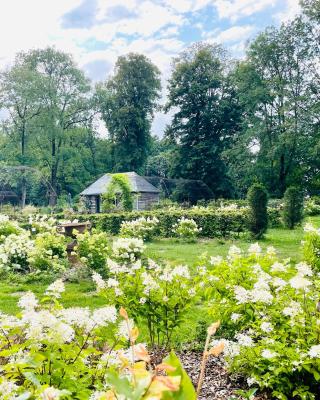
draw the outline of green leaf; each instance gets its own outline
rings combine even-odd
[[[186,400],[196,400],[196,392],[194,387],[189,377],[185,371],[179,359],[172,350],[169,355],[163,360],[163,362],[175,368],[175,370],[171,372],[167,372],[169,376],[181,376],[181,381],[180,388],[179,392],[174,393],[173,398],[179,400],[177,399]]]

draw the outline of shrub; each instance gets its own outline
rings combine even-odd
[[[246,375],[248,379],[248,384],[272,391],[271,396],[279,399],[294,398],[315,399],[319,391],[319,360],[320,352],[318,331],[319,327],[319,314],[316,309],[315,299],[317,301],[320,282],[318,274],[314,273],[309,265],[303,262],[292,266],[289,260],[281,261],[277,259],[274,249],[269,247],[265,254],[258,244],[252,244],[247,252],[231,247],[227,258],[213,257],[207,262],[204,274],[206,280],[203,291],[212,305],[211,313],[216,318],[221,319],[225,346],[224,355],[231,371]]]
[[[0,244],[1,242],[2,244],[6,237],[12,234],[16,234],[17,235],[22,232],[22,230],[17,223],[17,222],[10,220],[8,216],[0,214]]]
[[[198,236],[202,229],[198,227],[196,223],[193,219],[189,219],[182,217],[182,218],[178,220],[177,224],[174,224],[172,228],[173,228],[173,233],[181,239],[185,239],[190,241],[194,241],[197,236]]]
[[[28,254],[28,261],[30,266],[30,270],[34,272],[41,271],[47,271],[49,274],[64,271],[67,267],[68,262],[66,248],[67,243],[65,237],[61,235],[53,234],[49,232],[45,232],[37,235],[34,241],[34,247]]]
[[[112,249],[112,254],[115,260],[124,264],[133,263],[141,259],[141,257],[145,249],[145,247],[142,240],[137,238],[119,238],[113,242]]]
[[[110,252],[109,247],[109,240],[108,235],[104,232],[95,232],[97,231],[89,232],[88,231],[81,234],[77,234],[77,244],[74,249],[75,252],[79,257],[83,264],[93,270],[97,271],[105,276],[107,274],[106,261]]]
[[[304,213],[309,216],[313,216],[320,215],[320,205],[315,198],[309,198],[305,201],[304,206]]]
[[[131,221],[124,221],[121,223],[120,232],[119,231],[120,236],[130,238],[134,237],[143,239],[145,241],[150,241],[154,237],[159,220],[155,217],[150,218],[150,217],[144,218],[146,217],[141,217]]]
[[[30,264],[28,259],[30,252],[34,250],[34,241],[30,240],[30,235],[28,232],[24,232],[18,235],[14,234],[9,235],[0,246],[0,269],[7,271],[13,271],[17,272],[26,273],[30,272]]]
[[[149,211],[141,212],[102,214],[93,214],[75,216],[80,220],[85,221],[89,220],[93,226],[98,228],[113,235],[118,235],[123,221],[129,221],[143,217],[148,218],[157,218],[159,222],[156,227],[155,234],[164,237],[172,237],[172,226],[178,222],[182,217],[189,219],[193,219],[201,230],[201,236],[213,238],[216,237],[225,237],[247,231],[248,210],[244,208],[234,210],[214,209],[216,210],[208,209],[190,209],[186,210],[178,209],[173,209],[162,211]]]
[[[248,202],[250,209],[248,222],[250,231],[253,237],[257,239],[261,238],[266,231],[268,225],[267,202],[267,193],[264,187],[260,184],[256,183],[251,186],[248,192],[247,197]]]
[[[59,399],[70,400],[74,399],[111,400],[128,398],[139,400],[150,398],[196,399],[195,391],[190,380],[173,352],[160,365],[153,370],[145,366],[151,362],[145,345],[137,342],[139,333],[124,309],[120,310],[119,317],[115,307],[111,305],[91,311],[87,308],[65,308],[58,302],[64,290],[63,282],[59,279],[47,288],[46,295],[40,302],[31,291],[20,298],[19,303],[21,310],[17,317],[1,314],[0,346],[1,360],[0,392],[3,399]]]
[[[302,193],[300,189],[295,187],[288,187],[284,195],[283,221],[285,226],[290,229],[293,229],[296,224],[301,222],[303,215],[303,197]]]
[[[307,224],[304,228],[305,234],[303,242],[303,251],[304,259],[316,270],[320,271],[320,230],[315,228],[312,224]]]
[[[171,342],[173,333],[187,318],[187,311],[195,302],[200,284],[198,277],[191,273],[190,269],[186,266],[161,266],[149,259],[147,263],[136,262],[132,262],[121,265],[109,259],[108,264],[110,272],[110,279],[104,282],[98,274],[93,275],[96,283],[98,291],[106,300],[119,306],[129,307],[134,318],[145,322],[148,330],[150,342],[152,346],[157,345],[169,346]]]

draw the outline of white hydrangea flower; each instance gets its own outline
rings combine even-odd
[[[31,291],[29,291],[20,298],[18,302],[19,307],[25,310],[26,311],[34,311],[34,310],[38,305],[38,301],[35,296]]]
[[[238,304],[242,304],[250,302],[251,298],[250,297],[250,291],[247,290],[241,286],[235,286],[234,289],[235,298],[236,298]]]
[[[211,256],[210,259],[210,264],[214,266],[217,265],[221,264],[223,262],[223,258],[220,256]]]
[[[229,249],[228,254],[228,258],[232,259],[230,260],[240,257],[242,252],[240,248],[234,245],[232,245]]]
[[[51,296],[55,298],[60,298],[62,293],[65,291],[65,286],[62,280],[63,279],[58,279],[50,285],[48,287],[46,291],[46,295]]]
[[[271,359],[277,357],[278,355],[277,353],[272,351],[268,349],[264,349],[261,354],[262,357],[266,359]]]
[[[234,322],[236,322],[241,318],[241,314],[237,313],[232,313],[230,318],[232,318],[230,319]]]
[[[254,344],[254,343],[251,337],[248,335],[242,333],[238,333],[236,336],[237,341],[240,346],[248,347],[252,347]]]
[[[286,316],[294,317],[296,316],[303,311],[301,306],[300,303],[293,301],[291,301],[289,306],[283,308],[282,313]]]
[[[124,320],[119,323],[117,335],[128,340],[129,340],[131,331],[134,327],[134,321],[131,319],[127,320]]]
[[[272,246],[268,246],[266,252],[266,254],[270,257],[275,257],[277,253],[275,248]]]
[[[313,345],[308,352],[308,355],[312,358],[320,358],[320,345]]]
[[[307,275],[308,276],[312,276],[313,274],[312,268],[306,263],[305,262],[301,262],[297,264],[296,263],[296,268],[298,272],[299,275],[303,276]]]
[[[4,380],[0,381],[0,395],[4,397],[0,397],[2,398],[7,399],[16,399],[16,397],[15,395],[18,388],[18,386],[14,383],[10,381],[3,379]]]
[[[271,323],[265,321],[261,323],[260,328],[263,332],[268,333],[272,332],[273,331],[273,327]]]
[[[300,289],[305,289],[312,284],[312,282],[304,277],[304,276],[298,273],[297,275],[290,279],[290,281],[289,281],[292,288],[299,290]]]
[[[110,288],[114,288],[119,286],[119,284],[118,280],[117,280],[113,278],[109,278],[107,281],[107,286]]]
[[[287,266],[282,263],[278,262],[275,262],[270,268],[271,271],[274,272],[287,272]]]
[[[257,242],[255,243],[250,245],[248,249],[248,253],[252,255],[258,256],[259,255],[262,253],[262,249],[258,243]]]
[[[108,323],[115,323],[117,319],[117,312],[115,307],[113,306],[107,306],[105,307],[99,308],[93,311],[92,317],[91,317],[94,322],[96,326],[103,326],[107,324]]]
[[[98,292],[106,288],[106,283],[102,278],[100,274],[96,272],[95,271],[92,275],[92,279],[95,284],[96,284],[97,290]]]

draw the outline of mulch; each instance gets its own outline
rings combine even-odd
[[[239,375],[234,374],[232,375],[228,372],[224,364],[222,357],[209,357],[207,361],[205,375],[200,395],[197,400],[230,400],[230,398],[241,398],[237,392],[237,390],[248,390],[249,388],[244,378]],[[202,353],[199,351],[187,350],[176,353],[196,388],[197,385],[202,357]],[[162,351],[152,352],[152,362],[156,364],[161,362],[161,361],[166,355],[166,353]],[[260,394],[255,396],[255,400],[267,400],[268,396],[265,394]]]

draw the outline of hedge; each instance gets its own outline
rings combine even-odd
[[[159,222],[157,229],[156,235],[163,237],[172,237],[172,226],[182,217],[194,219],[198,226],[202,228],[201,236],[210,238],[219,237],[225,237],[242,233],[248,231],[248,213],[246,209],[242,210],[228,211],[219,211],[211,209],[203,210],[198,210],[189,209],[185,210],[170,210],[163,211],[159,210],[153,211],[128,212],[101,214],[96,214],[76,215],[72,217],[82,221],[90,221],[94,227],[100,229],[113,235],[118,235],[122,221],[133,220],[140,217],[154,217],[158,218]],[[273,209],[271,214],[272,225],[275,226],[280,218]]]

